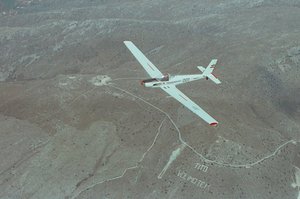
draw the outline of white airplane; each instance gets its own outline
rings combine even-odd
[[[207,113],[178,89],[177,90],[176,85],[197,80],[204,78],[212,80],[214,83],[219,84],[221,83],[220,80],[215,77],[212,73],[215,66],[217,62],[217,59],[212,59],[207,68],[201,67],[203,66],[198,66],[198,68],[203,74],[181,75],[176,75],[172,76],[169,74],[163,75],[147,58],[131,41],[124,41],[124,43],[134,56],[144,68],[149,75],[150,75],[151,79],[142,80],[141,83],[144,87],[160,88],[166,92],[177,100],[201,118],[212,126],[217,126],[218,122]]]

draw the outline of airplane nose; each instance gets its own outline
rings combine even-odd
[[[140,82],[140,84],[144,86],[144,83],[142,79]]]

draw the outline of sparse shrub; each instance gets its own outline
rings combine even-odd
[[[14,8],[16,4],[16,0],[0,0],[0,9],[7,10],[13,9]]]

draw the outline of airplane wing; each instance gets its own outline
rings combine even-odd
[[[178,89],[177,89],[175,85],[169,85],[167,86],[162,86],[161,88],[166,92],[177,100],[189,109],[194,113],[200,117],[212,126],[217,126],[218,122],[207,113],[195,103],[184,94]]]
[[[130,41],[124,41],[124,43],[126,46],[131,52],[134,56],[144,68],[149,75],[153,78],[160,77],[164,76],[163,75],[155,66],[153,63],[151,63],[143,53]]]

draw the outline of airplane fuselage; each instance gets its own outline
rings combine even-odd
[[[157,88],[169,85],[176,85],[185,83],[197,80],[204,78],[205,77],[201,74],[197,74],[195,75],[177,75],[173,76],[167,75],[161,78],[154,78],[143,80],[141,82],[142,85],[146,87],[148,87]]]

